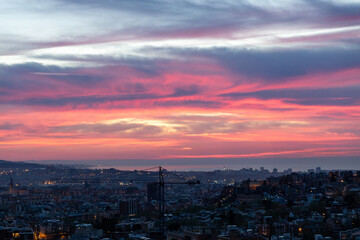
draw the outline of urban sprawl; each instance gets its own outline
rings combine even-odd
[[[0,239],[44,240],[65,239],[77,240],[134,239],[208,240],[267,239],[271,240],[286,239],[360,239],[360,172],[356,171],[310,169],[306,172],[294,172],[290,169],[284,171],[260,169],[222,170],[208,172],[194,171],[183,172],[153,169],[149,170],[127,171],[112,169],[99,169],[79,168],[57,165],[22,165],[0,167]]]

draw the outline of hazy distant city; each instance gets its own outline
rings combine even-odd
[[[131,159],[109,160],[88,160],[84,161],[78,160],[49,160],[27,161],[32,163],[45,164],[65,165],[69,166],[93,168],[113,168],[121,170],[140,170],[155,166],[166,166],[167,169],[177,171],[212,171],[222,169],[229,169],[236,170],[244,168],[248,168],[259,169],[263,167],[270,170],[276,168],[280,171],[286,170],[290,168],[296,171],[305,171],[319,167],[329,170],[334,169],[342,170],[355,169],[360,169],[360,157],[354,156],[342,156],[340,157],[303,157],[299,158],[295,157],[289,158],[187,158],[165,159]]]

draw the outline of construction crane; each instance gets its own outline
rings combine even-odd
[[[165,239],[165,216],[164,218],[165,210],[165,185],[184,184],[191,185],[200,184],[200,181],[191,181],[171,182],[166,182],[164,179],[164,175],[163,170],[164,170],[160,165],[159,168],[159,177],[158,184],[159,204],[159,229],[161,240]],[[173,174],[179,178],[182,178],[176,174],[172,173]]]
[[[165,185],[190,185],[200,184],[200,180],[194,181],[188,181],[173,172],[169,172],[165,169],[160,166],[158,167],[154,167],[145,169],[139,171],[147,171],[155,169],[158,169],[158,181],[154,182],[154,181],[139,180],[141,181],[136,180],[126,179],[130,183],[148,183],[157,185],[158,201],[158,207],[159,229],[160,239],[163,240],[165,239],[165,198]],[[62,178],[58,179],[52,179],[51,182],[58,183],[80,183],[84,184],[89,183],[95,183],[100,184],[101,182],[110,183],[116,183],[125,180],[117,178],[108,178],[104,179],[98,178],[70,178],[68,179]],[[165,181],[164,175],[164,170],[168,173],[170,173],[182,181]]]

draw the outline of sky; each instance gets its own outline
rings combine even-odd
[[[341,167],[346,159],[348,167],[360,167],[360,1],[342,0],[277,0],[222,0],[187,0],[177,1],[155,0],[76,0],[14,0],[0,2],[0,159],[15,161],[46,160],[87,161],[117,160],[118,164],[150,165],[164,159],[178,166],[197,166],[203,167],[265,162],[287,167],[302,161],[317,164],[316,159],[321,159],[322,166],[326,168],[327,159],[335,166]]]

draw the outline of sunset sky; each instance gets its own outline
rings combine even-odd
[[[322,167],[326,168],[326,159],[332,159],[341,167],[342,159],[350,159],[356,168],[360,165],[360,1],[342,0],[325,1],[319,0],[240,1],[214,0],[153,1],[137,0],[14,0],[0,2],[0,159],[15,161],[44,160],[119,160],[125,163],[140,161],[151,164],[162,159],[170,159],[174,165],[221,166],[230,162],[234,164],[267,159],[283,159],[286,164],[304,159],[322,159]]]

